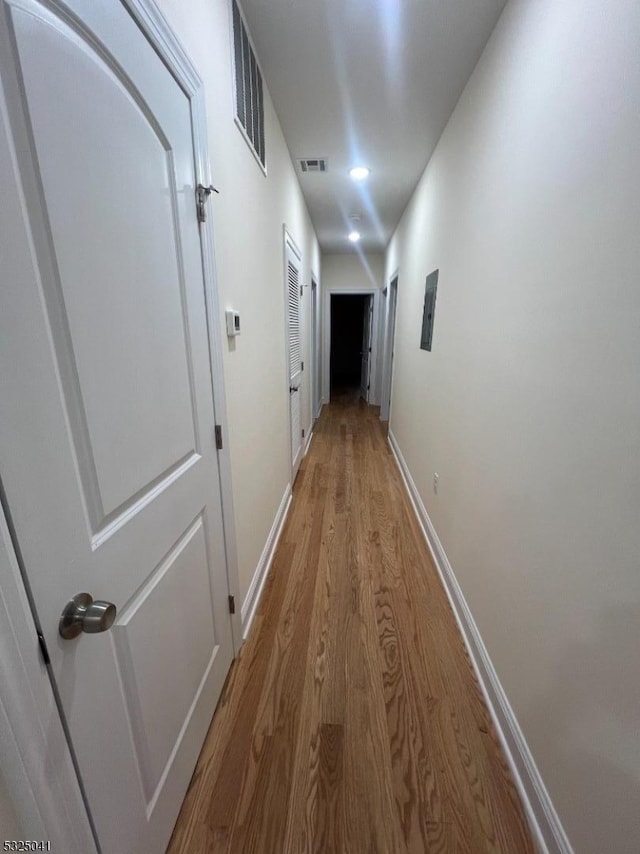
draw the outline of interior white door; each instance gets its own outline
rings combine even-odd
[[[367,296],[364,301],[364,317],[361,356],[361,372],[360,395],[364,400],[368,402],[369,396],[369,384],[372,334],[373,308],[373,296]]]
[[[387,324],[386,337],[384,375],[380,419],[388,422],[390,414],[390,406],[392,387],[393,366],[395,343],[395,326],[397,299],[397,292],[398,280],[396,276],[390,284],[388,290]]]
[[[286,319],[286,328],[289,363],[289,389],[292,469],[292,480],[298,470],[303,454],[302,434],[301,403],[302,361],[300,317],[301,263],[300,256],[291,241],[285,237],[285,249]]]
[[[0,254],[3,266],[0,323],[0,467],[11,520],[37,616],[50,655],[52,672],[103,854],[159,854],[167,843],[232,658],[232,650],[199,229],[195,203],[194,144],[189,100],[125,7],[117,0],[46,0],[0,0]],[[65,602],[80,591],[115,604],[118,618],[108,632],[65,640],[57,632]]]

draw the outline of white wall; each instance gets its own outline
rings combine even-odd
[[[330,254],[322,253],[323,279],[323,289],[353,289],[384,288],[384,275],[385,255],[380,253],[362,253],[355,250],[350,253]]]
[[[319,247],[267,88],[264,93],[267,172],[266,178],[234,122],[232,63],[232,29],[230,0],[190,0],[188,11],[180,0],[158,0],[159,5],[204,80],[213,181],[221,192],[210,201],[214,219],[216,259],[221,309],[233,308],[241,314],[241,335],[229,346],[224,330],[225,369],[240,583],[240,603],[244,599],[290,476],[289,397],[285,378],[283,222],[287,227],[303,254],[304,305],[302,315],[305,332],[309,329],[311,270],[320,278]],[[310,374],[305,372],[302,403],[303,426],[311,427]],[[304,335],[305,365],[309,359],[309,334]]]
[[[382,289],[385,283],[384,278],[385,256],[379,253],[364,253],[355,249],[349,253],[322,254],[323,330],[323,397],[326,403],[329,399],[329,367],[330,345],[329,324],[330,301],[328,295],[329,291],[334,290],[356,291],[374,288]],[[370,402],[377,405],[380,401],[380,388],[382,349],[380,345],[382,340],[380,326],[383,313],[383,298],[381,294],[376,294],[374,321],[374,340],[372,350],[374,361],[371,367],[371,377]]]
[[[640,220],[640,9],[637,0],[525,0],[508,4],[389,245],[386,274],[400,267],[395,371],[391,426],[456,574],[548,790],[577,853],[637,852],[640,838]],[[440,268],[432,353],[419,350],[425,275]],[[432,490],[433,472],[440,473],[439,495]]]

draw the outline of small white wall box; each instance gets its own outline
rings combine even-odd
[[[225,311],[226,317],[227,336],[231,337],[240,334],[240,316],[238,312],[232,310]]]

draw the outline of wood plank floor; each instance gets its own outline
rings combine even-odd
[[[411,508],[376,410],[347,396],[325,408],[295,484],[294,498],[251,633],[230,673],[169,847],[170,854],[233,852],[239,854],[392,854],[434,852],[534,852],[534,848],[519,799],[483,702],[452,613]]]

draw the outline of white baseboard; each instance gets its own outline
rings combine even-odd
[[[303,458],[306,456],[310,446],[313,436],[313,429],[311,426],[308,430],[308,437],[307,437],[303,452]]]
[[[409,495],[412,505],[452,608],[516,784],[537,846],[542,854],[573,854],[572,848],[553,805],[526,741],[489,656],[471,612],[402,454],[393,433],[389,431],[388,439]]]
[[[241,608],[242,637],[244,641],[247,638],[273,558],[292,499],[292,485],[288,484],[284,493],[261,555],[248,591]]]

